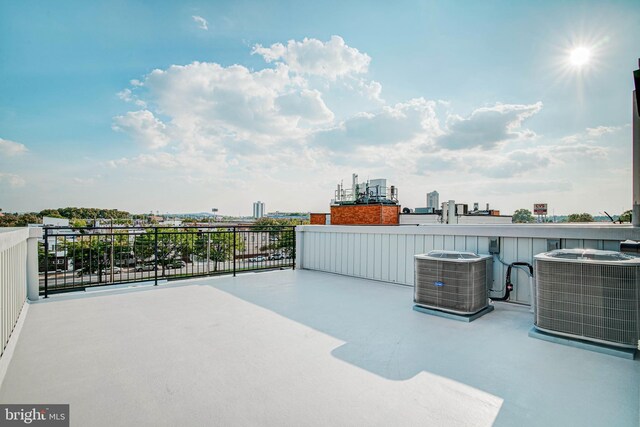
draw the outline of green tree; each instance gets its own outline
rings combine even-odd
[[[514,213],[512,217],[512,222],[515,223],[531,223],[535,221],[535,219],[532,214],[528,209],[519,209],[514,212]]]
[[[66,218],[71,220],[76,219],[120,219],[124,220],[129,218],[130,216],[129,212],[124,211],[120,211],[116,209],[86,208],[66,207],[65,208],[47,209],[40,212],[40,216],[61,217]]]
[[[253,230],[263,231],[280,230],[282,226],[294,226],[306,224],[309,224],[309,222],[306,218],[300,219],[293,219],[279,218],[281,219],[274,218],[264,217],[256,220],[252,228]]]
[[[632,218],[632,210],[628,210],[624,212],[619,216],[619,220],[622,222],[631,222]]]
[[[261,247],[260,250],[263,251],[272,251],[284,253],[288,257],[295,258],[295,231],[290,229],[284,229],[277,232],[270,232],[270,243]]]
[[[199,232],[194,245],[194,254],[202,259],[214,261],[214,272],[218,270],[218,263],[233,259],[235,253],[240,252],[244,250],[244,239],[236,238],[236,243],[234,249],[234,238],[233,233],[223,229],[218,229],[212,232]]]
[[[179,259],[189,263],[193,251],[192,242],[193,234],[179,229],[159,227],[157,241],[158,246],[157,259],[158,264],[162,267],[162,273],[164,276],[166,267],[171,261]],[[155,228],[145,229],[145,233],[136,236],[134,243],[134,250],[136,255],[144,260],[151,261],[155,260]]]
[[[182,218],[182,223],[185,224],[195,224],[200,222],[201,221],[195,218],[185,217],[186,218]]]
[[[269,244],[265,245],[260,248],[261,251],[276,251],[281,252],[290,257],[295,257],[295,230],[291,227],[309,222],[304,219],[282,219],[268,218],[264,217],[257,220],[251,230],[260,231],[269,231]]]
[[[74,269],[79,275],[99,273],[99,281],[102,282],[102,272],[108,267],[112,266],[112,256],[113,258],[113,265],[127,264],[122,260],[129,260],[132,255],[132,248],[127,234],[110,235],[96,234],[86,235],[78,236],[71,241],[65,240],[58,242],[58,247],[66,252],[66,256],[73,262]]]
[[[568,217],[568,222],[593,222],[594,220],[592,215],[587,213],[582,213],[578,214],[570,214]]]
[[[39,216],[44,217],[44,216],[48,217],[61,218],[63,217],[57,209],[45,209],[39,213]]]
[[[0,218],[0,227],[23,227],[29,224],[34,224],[41,223],[41,218],[35,213],[25,213],[21,214],[15,213],[4,213]]]
[[[73,227],[79,228],[82,227],[87,227],[87,221],[83,219],[74,219],[70,221],[70,226]]]
[[[46,260],[45,253],[44,245],[42,244],[38,244],[38,258],[39,272],[41,273],[45,271],[45,265]]]

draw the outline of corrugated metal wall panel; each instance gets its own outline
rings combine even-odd
[[[402,269],[403,273],[400,282],[403,283],[413,283],[414,271],[414,260],[413,255],[418,254],[416,247],[416,241],[418,240],[418,236],[412,235],[406,235],[405,238],[406,250],[403,256],[403,260],[404,268]]]
[[[374,273],[373,278],[377,280],[382,280],[382,234],[375,234],[374,237],[373,249],[374,251],[373,267]]]
[[[397,263],[397,275],[396,283],[413,283],[413,279],[407,279],[406,262],[406,257],[411,257],[412,253],[412,249],[409,248],[407,241],[409,236],[403,235],[398,235],[397,238],[398,242]]]
[[[354,265],[356,253],[355,250],[355,239],[353,233],[349,233],[347,236],[347,255],[346,259],[347,265],[347,275],[354,275]]]
[[[412,233],[395,228],[365,229],[357,227],[340,227],[340,229],[322,230],[304,229],[302,238],[304,239],[303,262],[304,268],[378,280],[412,286],[414,278],[414,263],[413,256],[435,250],[457,250],[484,254],[488,253],[489,237],[480,235]],[[533,263],[533,255],[547,251],[547,238],[500,236],[501,259],[506,263],[518,261]],[[529,303],[531,299],[529,277],[525,272],[519,269],[512,269],[512,279],[515,289],[511,297],[515,302]],[[619,250],[619,240],[586,239],[572,239],[562,239],[562,246],[567,248],[584,247],[611,250]],[[503,290],[507,266],[494,261],[493,270],[494,283],[492,289]]]
[[[397,256],[397,239],[395,239],[394,244],[394,251],[391,247],[392,242],[392,238],[397,236],[391,236],[388,234],[381,234],[380,253],[380,280],[391,282],[393,282],[394,276],[397,271],[397,268],[392,274],[391,270],[392,266],[392,262],[391,258]]]
[[[515,269],[515,278],[512,273],[512,281],[515,286],[515,300],[519,302],[527,302],[531,300],[529,275],[522,269]],[[525,238],[517,238],[517,260],[532,260],[534,254],[532,253],[533,245],[533,239]],[[531,264],[533,262],[525,261]]]

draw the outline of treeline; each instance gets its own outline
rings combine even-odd
[[[71,220],[78,219],[126,219],[130,217],[130,213],[125,211],[120,211],[117,209],[82,208],[71,207],[66,208],[50,209],[43,210],[38,215],[42,217],[44,216],[60,218],[66,218]]]
[[[557,216],[554,222],[563,223],[593,222],[597,220],[590,213],[576,213],[566,216]],[[517,209],[512,216],[512,223],[532,223],[536,221],[536,219],[528,209]],[[609,222],[609,218],[615,222],[625,223],[623,222],[631,222],[632,210],[627,210],[620,215],[607,218],[605,217],[597,217],[599,221],[605,222]],[[548,217],[544,222],[550,222],[553,220]]]
[[[37,213],[24,213],[20,214],[16,213],[4,213],[0,218],[0,227],[23,227],[29,224],[37,223],[41,223],[42,217]]]
[[[39,212],[19,213],[3,213],[0,217],[0,227],[22,227],[30,224],[42,222],[42,218],[46,216],[51,217],[70,219],[73,223],[75,220],[98,219],[127,219],[131,217],[129,212],[112,209],[88,208],[65,207],[67,208],[47,209]]]

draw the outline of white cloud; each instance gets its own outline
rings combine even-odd
[[[581,139],[579,134],[575,134],[573,135],[569,135],[561,139],[561,142],[568,144],[574,144],[578,142]]]
[[[604,159],[608,157],[609,149],[605,147],[598,146],[579,143],[571,145],[564,143],[566,144],[547,147],[541,147],[542,150],[546,149],[550,154],[566,160],[576,160],[584,158],[595,159]]]
[[[208,23],[206,19],[200,16],[193,15],[192,18],[198,25],[198,28],[205,30],[208,30]]]
[[[599,137],[606,134],[611,133],[613,133],[621,129],[621,127],[611,126],[597,126],[599,127],[591,128],[587,128],[586,131],[587,135],[591,137]]]
[[[584,132],[581,132],[566,136],[561,139],[562,142],[571,144],[579,142],[584,142],[595,141],[600,140],[602,136],[615,133],[619,131],[628,126],[599,126],[592,128],[586,128]]]
[[[139,110],[141,111],[129,112],[122,116],[114,116],[112,128],[117,131],[128,133],[135,139],[144,145],[151,148],[157,148],[162,147],[168,144],[170,140],[166,132],[166,125],[161,121],[155,117],[153,113],[147,110]]]
[[[269,48],[255,47],[254,52],[263,54],[268,61],[276,61],[273,67],[255,71],[239,65],[225,67],[215,63],[195,62],[185,65],[173,65],[165,69],[156,69],[142,79],[131,79],[131,87],[120,92],[118,96],[126,102],[133,102],[146,109],[114,117],[112,129],[126,132],[149,147],[171,146],[173,150],[199,149],[211,152],[215,150],[222,154],[226,164],[238,156],[264,155],[268,146],[275,150],[287,147],[302,147],[315,132],[341,125],[334,123],[335,115],[324,99],[325,92],[329,90],[328,84],[340,89],[342,96],[357,93],[377,102],[380,109],[382,87],[379,82],[365,80],[356,74],[366,71],[370,58],[345,44],[343,39],[337,36],[325,43],[312,39],[306,39],[301,42],[291,41],[286,46],[277,44]],[[395,106],[386,108],[380,118],[404,114]],[[387,132],[393,133],[407,130],[396,128]],[[344,77],[339,84],[333,80],[338,76]],[[167,117],[163,122],[155,117]],[[318,78],[325,79],[323,84]]]
[[[369,99],[378,101],[382,101],[381,96],[382,86],[379,82],[375,81],[367,81],[363,79],[359,79],[357,84],[360,91],[362,93]]]
[[[8,157],[15,156],[27,152],[28,150],[25,145],[17,142],[0,138],[0,153]]]
[[[380,111],[373,113],[360,113],[342,122],[330,129],[318,132],[313,139],[315,144],[326,147],[334,151],[347,151],[359,146],[368,146],[390,145],[410,141],[416,138],[426,138],[430,136],[437,135],[440,131],[434,108],[435,103],[421,98],[416,98],[403,103],[399,103],[391,107],[384,106]]]
[[[524,176],[529,175],[535,170],[544,168],[550,165],[551,159],[544,153],[532,150],[527,151],[523,150],[516,150],[501,158],[494,158],[493,161],[486,159],[487,160],[475,163],[473,172],[478,172],[483,175],[494,178],[511,178],[517,176]]]
[[[13,188],[17,188],[25,186],[26,182],[21,176],[14,174],[8,173],[4,173],[0,172],[0,182],[8,185]]]
[[[438,139],[439,144],[444,148],[453,149],[465,149],[477,147],[484,149],[491,149],[496,147],[502,142],[534,137],[535,133],[530,130],[521,128],[522,122],[526,119],[539,112],[542,108],[542,102],[528,105],[508,104],[498,104],[492,107],[484,107],[477,109],[467,118],[456,115],[449,116],[447,123],[447,132]]]
[[[167,152],[159,152],[157,153],[144,153],[132,158],[122,158],[118,160],[113,160],[109,162],[109,165],[113,167],[128,167],[132,166],[141,167],[148,167],[166,169],[173,169],[179,167],[180,163],[175,155]]]
[[[117,96],[121,99],[126,102],[133,103],[141,107],[146,108],[146,103],[143,101],[137,98],[130,89],[127,88],[117,93]]]
[[[541,111],[543,104],[501,104],[478,108],[465,117],[457,116],[450,101],[416,98],[390,105],[381,99],[382,84],[366,78],[370,58],[337,38],[325,43],[311,39],[271,45],[268,49],[256,45],[253,51],[272,63],[265,68],[254,70],[241,65],[224,66],[208,62],[196,62],[159,69],[134,80],[118,96],[126,102],[140,102],[149,107],[113,117],[113,130],[127,132],[149,149],[107,162],[108,166],[118,169],[118,176],[131,176],[138,181],[162,183],[177,188],[185,184],[210,197],[232,200],[244,197],[256,199],[267,193],[276,204],[273,188],[282,188],[283,200],[289,199],[294,188],[330,188],[325,196],[303,195],[296,203],[302,206],[318,206],[318,198],[330,198],[334,182],[355,172],[368,177],[386,177],[395,185],[401,185],[403,202],[426,188],[447,190],[449,197],[474,198],[482,192],[503,205],[519,204],[528,197],[525,193],[537,194],[547,191],[562,201],[571,185],[565,178],[568,169],[578,178],[590,173],[579,170],[580,165],[613,163],[614,148],[600,147],[594,138],[613,132],[613,127],[594,127],[583,131],[584,141],[577,137],[557,141],[545,139],[523,125],[525,120]]]
[[[322,94],[316,90],[304,90],[284,94],[275,99],[275,104],[281,114],[289,116],[297,116],[311,122],[321,123],[333,120],[334,115],[327,107],[322,98]]]
[[[530,194],[565,193],[573,190],[573,185],[570,181],[550,179],[546,180],[539,179],[537,180],[501,180],[488,183],[482,190],[488,194],[501,196],[507,194]]]
[[[415,173],[419,175],[429,175],[440,174],[450,172],[458,174],[462,171],[466,171],[467,167],[460,157],[449,152],[440,151],[438,152],[432,152],[415,156],[411,156],[416,160]]]
[[[310,131],[309,124],[319,124],[333,120],[333,114],[324,102],[321,91],[307,88],[305,80],[290,74],[287,66],[283,64],[258,71],[252,71],[240,65],[225,67],[215,63],[195,62],[184,66],[174,65],[165,70],[154,70],[141,82],[147,97],[157,107],[157,112],[169,117],[168,127],[181,144],[188,146],[219,148],[231,141],[270,144],[302,138]]]
[[[336,78],[349,75],[366,73],[371,60],[370,56],[360,52],[356,49],[348,46],[341,37],[334,35],[326,42],[311,38],[305,38],[301,41],[289,40],[286,46],[281,43],[276,43],[266,48],[257,43],[254,47],[252,53],[261,55],[268,62],[283,61],[293,72],[301,74],[320,76],[335,80]]]
[[[96,175],[92,177],[81,178],[83,177],[75,177],[71,180],[76,184],[82,186],[93,186],[102,178],[101,175]]]
[[[531,149],[506,152],[492,152],[481,150],[444,150],[434,151],[428,148],[425,153],[418,154],[414,156],[416,163],[416,173],[420,175],[428,175],[448,173],[457,176],[500,178],[510,178],[528,175],[537,170],[546,168],[554,163],[552,158],[546,150]]]
[[[198,150],[182,150],[175,152],[160,151],[149,153],[142,153],[132,157],[124,157],[119,159],[107,161],[106,165],[111,168],[125,168],[128,170],[176,170],[187,171],[197,174],[199,173],[211,176],[219,176],[225,167],[224,157],[224,153],[208,153]]]

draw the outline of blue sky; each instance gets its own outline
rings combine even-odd
[[[0,1],[0,207],[9,212],[68,206],[105,207],[140,212],[195,212],[217,207],[222,214],[250,214],[252,201],[265,200],[267,210],[327,211],[336,183],[358,173],[361,179],[385,178],[398,187],[402,206],[425,206],[425,193],[437,189],[443,200],[488,203],[506,213],[544,201],[557,215],[583,211],[619,213],[631,206],[631,73],[640,55],[640,4],[636,2],[338,2],[14,2]],[[580,67],[570,62],[571,51],[580,45],[590,50],[589,61]]]

